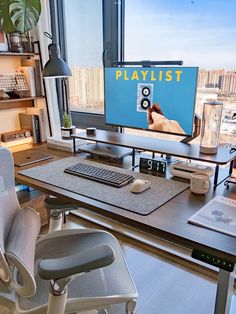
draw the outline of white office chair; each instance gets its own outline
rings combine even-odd
[[[32,208],[20,208],[15,190],[14,177],[14,168],[12,154],[5,148],[0,148],[0,304],[10,309],[16,313],[60,314],[67,313],[79,313],[84,311],[97,310],[101,313],[107,313],[106,309],[110,308],[114,304],[126,303],[126,314],[134,313],[135,303],[137,296],[137,291],[128,270],[120,247],[116,239],[110,234],[104,231],[88,229],[62,230],[53,232],[39,238],[40,224],[40,217]]]

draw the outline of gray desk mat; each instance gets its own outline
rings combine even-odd
[[[77,157],[69,157],[67,158],[44,165],[35,167],[25,170],[19,172],[20,174],[52,185],[105,203],[142,215],[148,215],[162,205],[189,187],[189,184],[184,183],[141,173],[133,172],[124,169],[97,163]],[[131,184],[118,188],[110,186],[97,182],[80,177],[64,173],[64,169],[68,166],[79,162],[125,173],[132,173],[136,179],[143,179],[151,181],[151,188],[139,194],[134,194],[130,192]]]

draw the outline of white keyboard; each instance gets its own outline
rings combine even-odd
[[[20,73],[0,73],[0,90],[2,90],[6,92],[15,90],[18,91],[28,91],[29,88],[28,87],[25,79],[24,74]]]

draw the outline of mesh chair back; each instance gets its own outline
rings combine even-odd
[[[10,278],[10,270],[5,258],[5,245],[14,217],[16,213],[20,208],[15,190],[14,171],[14,164],[12,156],[9,150],[5,148],[0,148],[0,279],[4,282],[9,282]]]
[[[34,262],[36,241],[40,230],[40,218],[37,212],[30,208],[26,208],[20,209],[20,207],[15,190],[14,173],[14,162],[10,151],[5,148],[0,148],[0,279],[5,287],[14,291],[21,296],[28,297],[34,295],[36,291],[36,285],[34,275]],[[0,290],[2,290],[0,284]]]
[[[6,244],[5,255],[9,264],[10,264],[13,271],[13,277],[10,284],[11,288],[19,295],[25,297],[29,297],[34,295],[36,291],[36,284],[34,276],[34,270],[35,250],[37,238],[39,234],[41,225],[40,220],[39,214],[30,208],[22,208],[15,216],[9,235],[8,239]]]

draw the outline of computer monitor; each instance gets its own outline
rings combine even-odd
[[[119,126],[166,133],[185,136],[192,136],[193,130],[195,105],[198,71],[198,67],[143,67],[124,66],[120,67],[105,67],[105,115],[106,123]]]

